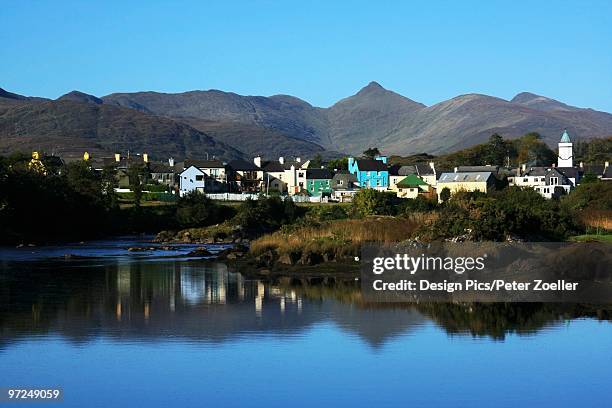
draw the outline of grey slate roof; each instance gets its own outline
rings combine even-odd
[[[429,175],[433,175],[435,173],[434,172],[430,165],[426,163],[418,163],[420,164],[416,164],[416,169],[419,176]]]
[[[407,165],[405,166],[401,166],[399,170],[398,171],[398,175],[402,176],[406,176],[412,174],[418,174],[416,166],[412,165]]]
[[[484,165],[486,166],[458,166],[457,169],[458,172],[488,172],[486,171],[494,172],[498,172],[499,170],[499,166],[490,166]]]
[[[238,171],[256,171],[261,170],[260,168],[253,163],[238,159],[236,160],[230,161],[228,164],[233,170]]]
[[[184,163],[184,167],[187,168],[193,165],[194,166],[198,168],[223,168],[224,166],[222,162],[218,160],[206,160],[190,159],[186,159]]]
[[[486,181],[492,176],[492,172],[456,172],[458,173],[450,172],[444,173],[440,176],[439,182],[445,183],[456,182],[479,182]]]
[[[356,161],[359,171],[387,171],[387,165],[380,160],[366,159],[356,159]]]
[[[548,172],[547,168],[545,167],[532,167],[524,174],[526,175],[536,177],[545,176]]]
[[[332,174],[329,170],[325,169],[306,169],[306,179],[332,179]]]
[[[272,161],[268,162],[262,163],[262,169],[267,172],[283,172],[286,168],[285,166],[278,162],[274,161]]]
[[[569,178],[578,178],[579,176],[579,170],[578,168],[570,167],[557,167],[556,169],[565,176]]]
[[[601,176],[604,172],[606,167],[602,164],[585,164],[581,169],[584,174],[588,174],[589,173],[597,176]]]

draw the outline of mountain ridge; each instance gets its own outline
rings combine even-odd
[[[114,93],[99,97],[73,90],[55,101],[90,104],[107,107],[111,106],[183,124],[198,132],[206,134],[222,145],[232,146],[246,155],[263,152],[269,155],[305,155],[322,154],[330,150],[356,155],[370,147],[377,147],[388,154],[444,153],[481,143],[493,133],[499,133],[509,139],[533,131],[540,133],[549,145],[555,146],[564,127],[568,129],[574,138],[587,139],[612,135],[612,117],[610,113],[571,106],[559,101],[529,92],[520,92],[510,100],[477,93],[468,93],[428,106],[387,89],[377,82],[372,81],[352,95],[342,99],[327,108],[317,107],[295,96],[280,94],[269,96],[247,96],[219,90],[197,90],[178,93],[165,93],[150,91],[127,93]],[[31,104],[43,102],[2,90],[10,99],[0,96],[0,105]],[[91,129],[81,128],[83,136],[91,133]],[[4,123],[5,135],[16,136],[9,131]],[[164,143],[172,144],[172,133]],[[17,122],[17,127],[28,126]]]

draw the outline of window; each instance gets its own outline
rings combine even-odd
[[[524,178],[523,181],[525,183],[529,182],[528,181],[528,178]]]
[[[196,181],[202,181],[203,179],[203,175],[196,175]]]
[[[550,185],[557,185],[558,183],[558,177],[550,177]]]

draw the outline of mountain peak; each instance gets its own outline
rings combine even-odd
[[[361,89],[358,93],[359,94],[374,92],[382,91],[386,91],[386,89],[379,84],[379,83],[375,81],[371,81],[370,83]]]
[[[56,100],[61,101],[68,101],[86,103],[90,103],[100,105],[98,104],[103,104],[103,100],[95,96],[88,94],[75,90],[63,95]]]
[[[536,99],[541,98],[545,98],[541,96],[530,92],[520,92],[512,98],[510,102],[517,103],[523,103]]]
[[[510,102],[519,104],[535,109],[545,111],[565,111],[578,109],[553,99],[528,92],[521,92],[514,97]]]

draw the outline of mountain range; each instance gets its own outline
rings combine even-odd
[[[179,158],[207,154],[229,159],[261,154],[267,157],[286,155],[300,156],[358,154],[370,147],[378,147],[383,153],[404,155],[424,152],[434,154],[446,153],[484,142],[494,132],[508,138],[518,137],[528,132],[539,132],[548,144],[554,147],[565,127],[576,138],[583,140],[612,135],[612,114],[573,106],[545,97],[526,92],[520,93],[510,100],[479,94],[461,95],[429,107],[386,89],[373,81],[354,95],[341,100],[328,108],[315,107],[298,98],[286,95],[264,96],[246,96],[215,90],[169,94],[155,92],[116,93],[100,97],[73,91],[55,100],[23,96],[0,89],[0,154],[18,150],[39,149],[67,155],[81,155],[85,149],[95,154],[106,154],[120,150],[145,151],[160,158],[172,156]]]

